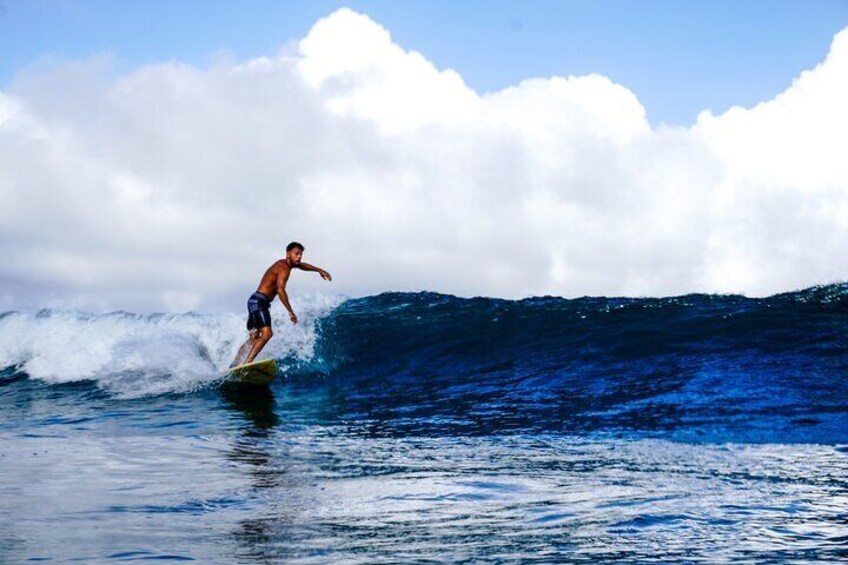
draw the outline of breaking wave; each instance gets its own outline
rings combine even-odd
[[[389,293],[354,299],[316,297],[297,309],[302,322],[293,327],[284,316],[275,319],[275,336],[264,355],[278,358],[282,374],[275,387],[317,384],[343,389],[337,416],[354,415],[398,431],[484,433],[520,431],[639,431],[708,440],[848,442],[848,284],[836,284],[762,298],[697,294],[667,298],[532,298],[521,300],[462,298],[432,293]],[[118,397],[187,392],[214,384],[244,338],[244,317],[235,315],[176,314],[144,316],[122,312],[98,315],[64,311],[44,311],[33,314],[5,313],[0,320],[0,378],[32,378],[49,385],[89,379]]]

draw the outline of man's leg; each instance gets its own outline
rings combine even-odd
[[[264,326],[259,329],[259,336],[254,342],[251,350],[245,362],[245,365],[251,363],[269,340],[270,340],[273,334],[272,331],[271,326]]]
[[[259,330],[255,329],[249,330],[249,337],[240,347],[233,361],[230,366],[230,368],[243,364],[244,360],[252,348],[259,336]]]

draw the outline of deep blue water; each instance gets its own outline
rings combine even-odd
[[[99,314],[65,311],[2,314],[0,323],[0,563],[33,560],[92,563],[137,560],[237,563],[456,562],[798,563],[848,560],[848,285],[844,283],[759,299],[736,296],[690,295],[663,299],[601,298],[466,299],[431,293],[391,293],[345,301],[318,297],[297,305],[302,324],[292,328],[282,316],[267,353],[279,359],[279,379],[268,390],[222,386],[219,375],[244,337],[242,316]]]

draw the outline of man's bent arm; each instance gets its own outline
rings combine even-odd
[[[285,289],[288,278],[289,272],[284,273],[279,275],[277,281],[277,293],[282,303],[290,315],[295,315],[290,305],[287,294]]]
[[[290,315],[294,316],[295,315],[290,305],[285,289],[279,289],[278,293],[280,300]]]

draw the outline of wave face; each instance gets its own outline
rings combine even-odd
[[[848,284],[839,284],[757,299],[735,296],[691,295],[669,298],[534,298],[516,301],[483,298],[465,299],[429,293],[411,294],[390,293],[345,302],[323,320],[317,358],[337,360],[332,374],[354,392],[346,399],[351,415],[368,414],[376,425],[404,431],[481,433],[558,431],[576,433],[591,431],[657,433],[691,441],[788,441],[826,443],[848,441]]]
[[[296,391],[321,390],[327,397],[322,404],[338,421],[367,421],[375,434],[489,434],[521,432],[637,433],[708,442],[737,441],[837,443],[848,442],[848,345],[845,334],[848,305],[848,283],[756,299],[737,296],[691,295],[669,298],[534,298],[516,301],[485,298],[466,299],[431,293],[390,293],[348,300],[314,297],[297,308],[302,322],[294,327],[280,316],[268,352],[281,361],[285,377],[276,386]],[[88,379],[119,398],[190,392],[214,384],[244,338],[244,317],[193,314],[141,316],[125,313],[100,315],[43,311],[36,314],[5,313],[0,320],[0,380],[29,376],[49,386]]]

